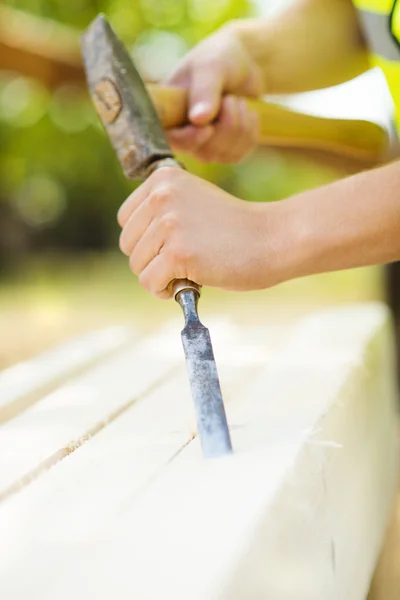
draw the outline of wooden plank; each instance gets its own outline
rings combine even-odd
[[[4,572],[19,564],[49,544],[54,544],[55,555],[66,547],[78,547],[89,539],[98,538],[103,528],[129,507],[157,474],[196,434],[191,398],[186,374],[182,365],[181,372],[155,389],[146,397],[146,401],[134,405],[79,449],[12,498],[0,506],[0,538],[9,540],[7,544],[0,547],[0,571]],[[225,400],[245,387],[256,370],[262,368],[268,355],[276,345],[277,327],[264,327],[264,333],[269,341],[269,346],[250,329],[243,335],[229,323],[219,320],[209,323],[213,331],[215,353],[220,356],[219,367]],[[177,342],[176,327],[173,323],[154,349],[158,358],[175,355],[182,359],[182,351]],[[47,570],[38,569],[37,578],[44,577],[44,584],[48,577]],[[22,594],[30,593],[25,587]],[[25,578],[19,582],[24,587]]]
[[[136,402],[140,398],[169,377],[178,365],[184,365],[183,352],[179,336],[180,319],[169,324],[156,335],[144,340],[131,348],[59,388],[0,429],[0,501],[27,484],[33,479],[72,452]],[[214,334],[216,356],[224,355],[229,362],[233,360],[234,346],[231,342],[237,331],[227,322],[213,320],[210,324]],[[256,356],[253,352],[252,360],[256,362]],[[221,352],[221,344],[227,350]]]
[[[54,556],[62,560],[65,546],[78,548],[89,540],[101,538],[104,527],[115,521],[131,507],[157,476],[195,436],[196,428],[186,373],[182,370],[175,376],[152,391],[145,400],[133,406],[76,452],[70,455],[0,508],[0,537],[11,541],[0,549],[0,572],[20,563],[50,544],[54,545]],[[220,369],[224,384],[225,400],[229,400],[238,386],[244,386],[254,369],[250,366],[234,369],[225,366]],[[10,531],[14,532],[11,540],[9,536]],[[41,572],[46,580],[47,572]]]
[[[163,333],[152,337],[126,350],[123,354],[113,357],[105,363],[97,366],[46,396],[22,414],[2,426],[0,430],[0,501],[23,486],[64,457],[73,451],[164,379],[170,375],[178,363],[175,357],[157,359],[154,355],[154,347],[163,340]]]
[[[397,482],[397,451],[396,398],[386,311],[380,306],[329,311],[304,322],[259,378],[255,379],[245,395],[241,390],[229,411],[236,454],[224,460],[203,461],[195,439],[160,473],[130,507],[128,503],[117,527],[114,521],[78,547],[68,543],[61,545],[50,539],[0,577],[8,600],[25,598],[28,590],[42,600],[132,598],[144,600],[163,598],[203,600],[255,600],[268,597],[278,600],[320,600],[324,598],[364,600],[392,506]]]
[[[129,327],[117,326],[89,333],[60,345],[31,359],[15,365],[0,372],[0,424],[12,418],[69,378],[90,367],[103,358],[109,356],[133,338],[133,332]]]

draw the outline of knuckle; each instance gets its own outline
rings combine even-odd
[[[148,197],[148,202],[150,206],[157,210],[159,209],[167,203],[171,195],[170,188],[166,185],[162,185],[151,192]]]
[[[179,227],[179,220],[177,216],[173,213],[169,213],[163,218],[162,223],[162,225],[164,229],[167,234],[170,234],[176,231]]]
[[[177,240],[171,248],[169,254],[169,259],[174,267],[177,268],[181,267],[189,262],[192,258],[192,253],[188,245],[182,240]]]

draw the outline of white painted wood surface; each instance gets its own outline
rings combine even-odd
[[[397,431],[391,338],[385,309],[379,305],[328,310],[302,321],[293,329],[265,327],[262,332],[240,331],[226,323],[210,323],[236,453],[228,459],[203,461],[194,431],[193,415],[176,324],[144,343],[130,348],[55,390],[18,417],[0,427],[0,540],[0,597],[15,600],[159,599],[190,600],[365,600],[394,499],[397,482]]]
[[[133,337],[133,333],[128,327],[116,326],[87,334],[72,340],[22,363],[12,366],[0,373],[0,423],[10,419],[23,410],[64,381],[119,349]]]

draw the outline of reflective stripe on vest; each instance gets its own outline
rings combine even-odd
[[[359,16],[360,23],[371,52],[370,59],[371,65],[380,67],[385,74],[397,111],[396,125],[400,134],[400,0],[353,0]]]

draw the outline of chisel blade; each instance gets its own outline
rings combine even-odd
[[[197,310],[197,294],[191,291],[178,294],[177,300],[181,306],[185,317],[185,326],[181,333],[182,342],[185,354],[188,375],[195,408],[199,435],[204,456],[208,458],[212,458],[230,453],[232,449],[216,363],[209,331],[199,320]]]

